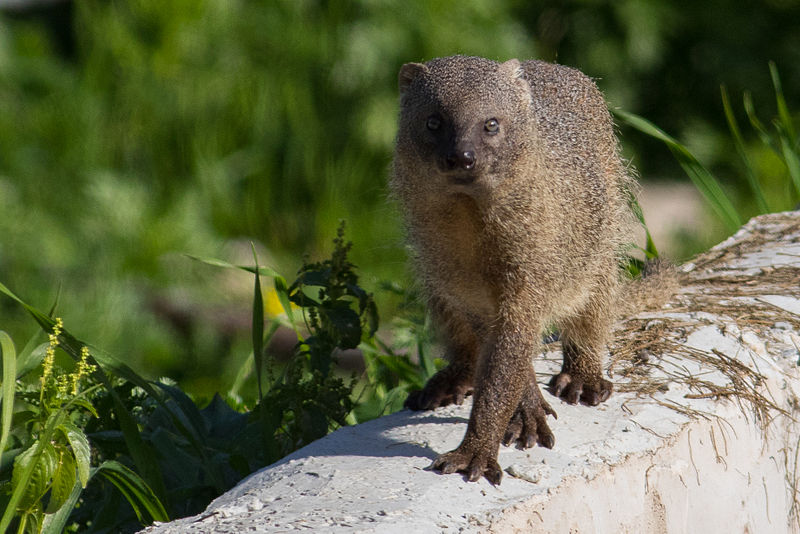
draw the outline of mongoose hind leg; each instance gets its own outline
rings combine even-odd
[[[608,399],[614,389],[611,382],[601,377],[599,372],[590,371],[575,363],[587,357],[581,355],[582,350],[569,343],[564,343],[564,364],[560,373],[554,375],[549,383],[549,389],[552,394],[560,397],[570,404],[576,404],[580,401],[590,406],[595,406]]]
[[[601,309],[593,308],[592,310],[573,319],[562,325],[561,333],[563,352],[563,362],[561,372],[553,376],[549,384],[550,393],[560,397],[570,404],[577,404],[579,401],[591,406],[595,406],[608,399],[613,389],[612,383],[602,377],[602,356],[605,351],[607,335],[610,330],[610,314],[604,313]]]
[[[507,446],[517,443],[518,448],[522,449],[529,448],[536,444],[552,449],[555,442],[555,438],[546,421],[546,416],[551,415],[557,419],[557,414],[544,399],[535,378],[526,391],[511,419],[508,424],[502,443]]]

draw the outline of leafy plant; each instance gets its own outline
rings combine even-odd
[[[409,387],[420,387],[437,368],[430,354],[429,322],[419,305],[408,306],[409,316],[394,327],[401,340],[398,350],[414,349],[420,356],[419,366],[375,337],[379,318],[372,295],[359,286],[356,268],[347,258],[353,244],[344,241],[344,222],[339,227],[330,259],[318,262],[305,262],[291,286],[275,271],[259,265],[256,255],[254,266],[236,266],[216,260],[202,260],[215,265],[243,269],[254,274],[252,357],[249,368],[257,370],[258,396],[252,411],[235,411],[218,395],[202,409],[170,380],[148,381],[114,358],[78,340],[57,320],[27,304],[0,283],[0,292],[23,306],[49,336],[49,344],[38,345],[32,340],[18,356],[8,335],[0,332],[3,364],[0,446],[4,452],[1,472],[7,489],[0,533],[16,525],[18,532],[59,532],[67,527],[89,532],[132,532],[148,521],[198,513],[213,499],[248,474],[343,425],[366,420],[400,408]],[[266,349],[279,324],[290,326],[298,337],[293,357],[284,364],[273,359]],[[356,377],[346,380],[336,364],[341,350],[361,349],[367,366],[355,394]],[[261,275],[271,276],[286,317],[265,321],[261,283]],[[68,373],[55,364],[56,349],[73,358],[75,369]],[[241,409],[248,403],[236,401]]]
[[[420,295],[393,282],[384,282],[382,289],[401,298],[401,303],[389,326],[392,341],[389,345],[376,336],[360,345],[365,363],[365,370],[353,413],[352,422],[363,422],[401,409],[409,391],[421,389],[430,377],[444,365],[444,360],[432,356],[435,351],[442,350],[436,344],[431,318],[424,306]],[[415,362],[411,355],[416,355]]]
[[[144,481],[134,472],[113,460],[92,465],[91,447],[84,430],[89,418],[99,416],[91,400],[102,386],[91,378],[97,370],[85,345],[80,350],[80,358],[70,373],[56,363],[56,350],[59,346],[63,332],[61,319],[55,319],[46,349],[29,343],[18,358],[12,341],[5,332],[0,332],[3,364],[2,401],[2,435],[0,439],[0,450],[3,454],[0,472],[4,496],[0,497],[4,511],[0,520],[0,532],[4,533],[16,524],[16,532],[61,532],[67,524],[72,510],[91,480],[100,475],[110,480],[123,494],[141,520],[143,516],[140,509],[146,509],[150,517],[164,521],[168,517],[159,501]],[[38,352],[41,365],[31,365]],[[29,375],[38,374],[38,379],[30,381]]]

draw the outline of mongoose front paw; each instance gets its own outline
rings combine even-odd
[[[534,402],[524,399],[520,403],[508,424],[503,440],[504,445],[509,446],[516,442],[519,449],[529,448],[536,444],[552,449],[555,442],[555,438],[546,421],[546,416],[551,415],[557,419],[557,415],[550,405],[543,400],[540,393],[538,399],[530,399]]]
[[[465,474],[468,481],[473,482],[479,480],[483,475],[492,485],[498,485],[501,481],[502,475],[502,471],[496,459],[487,453],[473,452],[462,446],[450,452],[443,454],[436,458],[429,468],[444,474],[449,474],[457,472],[461,472]]]
[[[422,390],[418,390],[410,393],[404,404],[406,408],[417,411],[422,410],[429,410],[455,403],[459,405],[463,404],[465,397],[473,393],[473,389],[472,385],[464,380],[460,381],[457,380],[453,381],[442,380],[443,376],[438,374],[431,378]]]
[[[572,373],[566,372],[562,372],[552,377],[549,385],[549,389],[552,394],[560,397],[570,404],[576,404],[581,401],[591,406],[595,406],[608,399],[613,389],[612,383],[607,380],[598,377],[590,379],[585,379]]]

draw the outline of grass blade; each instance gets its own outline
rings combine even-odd
[[[647,259],[654,259],[659,257],[659,253],[652,238],[650,231],[646,224],[642,209],[636,198],[631,193],[629,204],[633,213],[644,229],[646,234],[646,245],[644,249],[641,249],[644,253]]]
[[[752,95],[748,92],[745,92],[743,96],[743,104],[746,114],[751,125],[756,132],[759,138],[764,145],[770,147],[777,156],[781,158],[781,150],[774,142],[771,135],[767,131],[765,127],[758,118],[754,106],[752,99]]]
[[[144,521],[142,507],[153,520],[162,522],[169,521],[168,515],[161,502],[152,490],[139,475],[118,462],[111,460],[107,460],[97,467],[95,472],[102,475],[117,487],[132,507],[140,521]]]
[[[746,177],[753,193],[755,197],[756,202],[760,214],[770,213],[770,211],[762,190],[746,152],[743,139],[729,100],[726,87],[723,84],[720,88],[723,107],[725,115],[734,143],[736,150],[740,157],[744,165]]]
[[[783,158],[797,192],[800,196],[800,157],[795,149],[793,149],[790,138],[781,131],[780,134],[780,139]]]
[[[262,383],[263,359],[264,355],[263,351],[264,333],[264,312],[263,297],[261,288],[257,254],[253,242],[251,244],[254,260],[255,269],[254,278],[254,290],[252,320],[252,339],[254,362],[256,373],[259,403],[263,398]]]
[[[729,232],[735,232],[741,225],[741,221],[734,207],[722,189],[719,183],[713,176],[691,153],[687,148],[655,125],[643,118],[634,114],[616,109],[614,114],[627,124],[643,133],[661,141],[666,144],[686,173],[720,219]]]
[[[781,82],[776,65],[773,61],[769,61],[769,68],[775,92],[779,120],[782,125],[784,131],[788,138],[789,144],[792,148],[796,146],[796,136],[791,116],[783,94]]]
[[[16,382],[16,352],[12,341],[6,332],[0,330],[0,357],[2,357],[2,393],[0,397],[0,402],[2,402],[2,408],[0,412],[0,454],[4,452],[10,431],[14,405]]]
[[[254,358],[251,358],[249,354],[247,358],[243,363],[238,371],[231,387],[227,394],[235,398],[241,397],[239,391],[252,370],[253,370]],[[270,323],[268,328],[264,337],[264,344],[267,345],[281,324],[279,319],[273,319]]]
[[[36,331],[31,337],[26,345],[17,355],[16,368],[17,378],[21,378],[40,364],[44,356],[48,343],[40,343],[41,331]]]
[[[262,275],[272,277],[277,277],[281,275],[278,272],[268,267],[256,267],[237,265],[217,259],[185,254],[185,256],[199,262],[218,267],[237,269],[253,273],[257,270]]]
[[[299,331],[294,319],[293,308],[289,296],[289,288],[285,279],[281,276],[274,276],[274,288],[281,304],[281,306],[288,318],[291,326],[298,335],[298,339],[300,336]]]

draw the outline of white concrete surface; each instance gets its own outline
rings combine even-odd
[[[797,416],[799,388],[797,365],[800,354],[800,212],[755,219],[736,235],[687,267],[687,284],[673,308],[640,316],[646,326],[665,321],[679,325],[674,354],[651,353],[664,370],[651,369],[654,380],[671,374],[667,390],[648,395],[617,392],[601,407],[570,406],[545,393],[559,417],[549,422],[557,440],[552,450],[537,447],[523,451],[502,446],[498,460],[507,473],[497,488],[485,481],[466,483],[460,475],[443,476],[425,469],[436,455],[454,448],[464,435],[470,404],[422,413],[401,412],[336,432],[255,473],[212,503],[203,514],[148,528],[149,533],[334,532],[426,533],[431,532],[674,533],[765,533],[800,532],[792,504],[798,498],[791,488],[796,482],[797,425],[789,417],[769,408],[756,412],[742,396],[711,396],[695,383],[674,378],[677,373],[727,389],[737,377],[755,376],[732,364],[726,367],[681,354],[716,355],[758,372],[761,378],[749,384],[777,407]],[[751,277],[755,284],[740,280],[731,285],[730,308],[691,309],[711,290],[698,282],[722,275]],[[551,351],[535,362],[542,383],[557,369],[560,354]],[[748,317],[740,312],[748,303],[756,307]],[[626,380],[614,375],[615,383],[623,390]],[[736,289],[745,285],[746,295]]]

